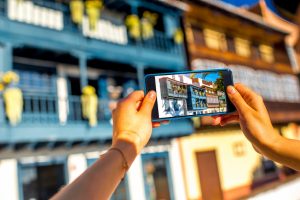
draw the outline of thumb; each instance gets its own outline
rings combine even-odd
[[[156,97],[156,93],[155,91],[152,91],[148,92],[148,93],[143,100],[142,104],[140,108],[139,112],[141,112],[147,115],[151,115],[152,110],[155,103]]]
[[[232,86],[228,86],[227,89],[227,93],[230,100],[234,105],[239,113],[243,115],[244,115],[251,110],[251,109],[247,103],[245,101],[237,90]]]

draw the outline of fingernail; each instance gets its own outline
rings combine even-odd
[[[148,94],[149,98],[153,100],[155,100],[156,96],[156,92],[152,91],[151,90]]]
[[[236,89],[232,86],[228,86],[227,88],[227,92],[230,94],[232,94],[232,95],[236,93]]]
[[[219,124],[216,120],[213,120],[212,125],[215,126]]]

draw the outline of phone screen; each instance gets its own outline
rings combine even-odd
[[[198,71],[194,71],[186,73],[162,74],[154,75],[150,75],[148,79],[146,77],[146,85],[151,84],[150,82],[154,83],[156,92],[157,94],[157,99],[156,106],[153,112],[153,119],[165,119],[183,117],[191,117],[205,115],[209,115],[224,114],[233,111],[232,106],[226,95],[226,89],[227,85],[232,84],[232,80],[231,71],[226,69],[227,70]]]

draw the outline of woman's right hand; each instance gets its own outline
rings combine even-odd
[[[263,100],[261,96],[257,94],[247,87],[241,84],[236,84],[233,86],[227,86],[227,93],[229,98],[236,108],[238,112],[231,114],[220,116],[214,117],[214,126],[219,124],[222,126],[234,122],[239,122],[241,128],[243,132],[247,138],[252,144],[256,151],[264,154],[268,154],[269,149],[273,147],[282,137],[277,133],[273,127],[267,110],[264,104]]]

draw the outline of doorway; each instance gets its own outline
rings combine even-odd
[[[146,199],[149,200],[172,200],[174,199],[173,192],[173,187],[171,174],[171,170],[169,160],[169,156],[168,152],[158,152],[156,153],[152,153],[142,154],[142,161],[143,169],[145,184]]]
[[[52,197],[62,186],[66,185],[65,166],[63,163],[50,163],[46,164],[34,163],[32,164],[20,164],[19,168],[20,178],[22,188],[21,189],[22,193],[21,195],[22,199],[27,200],[31,199],[46,200]]]
[[[203,200],[222,200],[223,198],[223,193],[221,187],[217,161],[216,156],[216,152],[217,151],[214,150],[210,151],[206,151],[196,152],[197,163],[198,167],[199,178],[201,187],[202,197]]]

